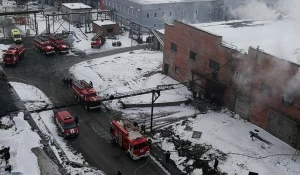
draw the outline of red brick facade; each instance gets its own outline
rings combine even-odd
[[[119,26],[118,24],[114,24],[104,25],[100,26],[94,23],[94,22],[92,23],[93,27],[93,33],[99,33],[97,32],[102,31],[104,36],[107,36],[108,34],[119,35],[120,33]],[[111,32],[108,31],[111,30]]]
[[[186,82],[191,81],[190,85],[192,89],[198,91],[209,99],[212,93],[218,94],[217,103],[241,114],[242,117],[261,127],[281,139],[295,147],[300,141],[300,96],[295,93],[291,104],[284,103],[283,98],[289,82],[298,71],[299,65],[288,62],[263,52],[259,48],[255,49],[250,47],[247,54],[241,52],[228,45],[224,44],[221,37],[188,25],[181,22],[175,21],[173,25],[165,25],[163,69],[164,73],[181,82]],[[194,52],[191,55],[190,51]]]

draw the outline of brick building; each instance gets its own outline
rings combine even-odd
[[[120,33],[120,29],[119,24],[113,22],[108,20],[102,20],[98,21],[93,21],[92,25],[93,27],[93,33],[99,33],[97,32],[102,31],[104,36],[107,36],[109,34],[115,35],[119,35]]]
[[[299,65],[276,57],[256,48],[248,47],[248,53],[240,50],[235,47],[224,42],[221,36],[216,35],[205,30],[177,21],[172,25],[166,24],[165,28],[164,45],[163,72],[173,78],[181,82],[189,82],[192,89],[201,93],[205,98],[209,99],[214,96],[215,103],[222,105],[238,113],[244,118],[264,129],[294,147],[300,143],[300,93],[296,93],[299,73],[298,74]]]

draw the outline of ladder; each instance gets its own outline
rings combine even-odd
[[[79,81],[73,81],[74,86],[75,86],[79,89],[84,89],[84,88]]]
[[[122,120],[124,129],[125,129],[129,132],[136,129],[136,127],[134,127],[132,123],[128,120],[123,118]]]
[[[292,158],[292,159],[295,163],[300,154],[300,143],[299,143],[294,154]]]
[[[95,36],[93,36],[91,40],[94,41],[96,40],[102,35],[103,31],[98,31],[100,32],[97,32]]]

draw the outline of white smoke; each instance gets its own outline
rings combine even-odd
[[[276,19],[278,15],[278,12],[275,10],[268,7],[267,4],[258,0],[250,0],[246,2],[246,4],[237,8],[232,10],[232,14],[235,18],[244,19],[257,19],[261,20],[270,19]]]
[[[267,3],[262,0],[247,0],[245,4],[237,8],[232,10],[232,14],[235,18],[244,19],[266,20],[270,20],[275,19],[281,14],[290,18],[300,18],[299,12],[300,6],[300,0],[282,0],[274,1],[273,5],[268,7]]]
[[[299,94],[298,89],[300,86],[300,68],[297,73],[288,81],[287,88],[284,89],[284,93],[283,100],[288,103],[291,104],[293,102],[295,95]]]

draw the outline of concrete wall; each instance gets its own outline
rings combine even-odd
[[[292,95],[292,103],[287,104],[282,100],[290,81],[294,75],[296,75],[300,66],[275,57],[269,54],[251,47],[249,49],[248,54],[241,53],[224,45],[222,38],[180,22],[175,21],[173,25],[166,25],[165,30],[163,65],[163,72],[176,80],[183,82],[187,82],[193,79],[197,79],[197,81],[193,82],[192,87],[201,93],[206,95],[206,92],[216,85],[227,86],[222,93],[221,104],[238,113],[244,118],[262,128],[291,145],[295,147],[300,141],[300,118],[299,114],[300,108],[300,95],[295,91]],[[217,62],[220,66],[225,65],[218,72],[217,78],[212,79],[212,70],[209,65],[210,60]],[[188,58],[190,50],[196,53],[195,59]],[[171,43],[177,44],[177,51],[171,51]],[[165,64],[170,65],[167,73]],[[237,59],[235,55],[239,55]],[[174,68],[177,68],[177,73]]]

